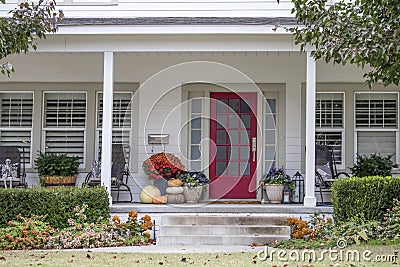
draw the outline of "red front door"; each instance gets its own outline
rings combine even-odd
[[[257,163],[256,152],[256,142],[257,130],[256,111],[257,93],[211,93],[210,144],[210,198],[215,199],[223,198],[240,199],[252,199],[256,198],[256,194],[255,189],[256,185],[255,172]]]

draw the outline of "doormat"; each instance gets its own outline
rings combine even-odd
[[[208,204],[259,204],[262,202],[258,201],[209,201]]]

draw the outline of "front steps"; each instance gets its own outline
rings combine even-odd
[[[238,214],[222,216],[210,215],[186,215],[166,215],[162,216],[157,237],[157,244],[166,245],[241,245],[262,244],[270,243],[276,240],[286,240],[290,238],[290,228],[286,223],[287,216],[271,215],[242,215]]]

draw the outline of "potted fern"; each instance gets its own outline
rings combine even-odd
[[[34,160],[35,167],[38,171],[39,176],[41,185],[46,187],[67,186],[75,186],[76,180],[76,176],[78,173],[79,163],[79,157],[72,157],[64,154],[44,153],[39,153],[39,156]]]

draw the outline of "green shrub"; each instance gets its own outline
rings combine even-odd
[[[400,177],[389,177],[373,176],[371,177],[352,177],[339,179],[333,183],[332,190],[332,202],[334,210],[334,218],[337,223],[341,223],[351,221],[359,222],[374,221],[382,221],[385,211],[393,206],[393,199],[399,198],[400,192]]]
[[[391,176],[391,172],[393,168],[397,168],[399,166],[393,163],[391,154],[385,157],[377,154],[372,154],[371,156],[365,156],[357,155],[357,160],[355,165],[351,169],[353,176],[361,177],[372,176]]]
[[[68,226],[68,218],[74,217],[74,207],[81,205],[86,203],[90,208],[87,214],[88,222],[96,222],[100,216],[106,219],[109,217],[109,204],[107,191],[103,187],[91,188],[61,188],[36,188],[0,190],[0,202],[3,208],[0,211],[0,225],[6,225],[8,221],[14,220],[19,213],[24,217],[29,217],[32,215],[46,215],[45,222],[56,228],[64,228]]]

